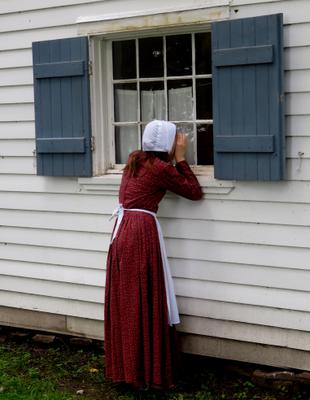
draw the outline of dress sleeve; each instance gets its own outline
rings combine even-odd
[[[181,196],[191,200],[197,200],[201,199],[203,194],[199,182],[186,161],[178,162],[175,167],[171,164],[167,164],[165,168],[161,177],[164,188]]]

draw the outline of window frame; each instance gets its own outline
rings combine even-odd
[[[131,32],[122,32],[111,34],[105,34],[90,37],[90,60],[92,66],[91,79],[91,100],[92,130],[95,144],[93,154],[93,162],[94,176],[109,174],[121,174],[124,164],[115,164],[115,143],[113,123],[114,115],[113,77],[112,40],[129,40],[147,37],[152,37],[179,34],[192,34],[206,32],[211,32],[211,26],[210,21],[200,25],[191,24],[184,26],[177,26],[166,28],[158,28],[156,27],[145,30],[139,30]],[[214,165],[198,166],[193,164],[191,168],[197,175],[201,175],[210,178],[214,178]],[[212,77],[212,73],[205,76]]]

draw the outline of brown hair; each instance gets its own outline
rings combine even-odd
[[[169,156],[168,152],[160,152],[148,151],[136,150],[130,154],[126,165],[124,169],[124,173],[127,174],[127,173],[131,176],[136,176],[138,172],[142,165],[144,165],[149,168],[151,168],[156,158],[156,157],[164,161],[168,162],[169,160]]]

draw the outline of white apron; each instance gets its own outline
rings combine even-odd
[[[121,223],[122,219],[124,215],[124,211],[134,211],[143,212],[151,215],[155,218],[158,234],[160,245],[161,254],[164,274],[165,285],[167,302],[168,312],[168,319],[169,325],[177,324],[180,323],[178,308],[176,300],[171,272],[165,247],[164,240],[162,232],[161,227],[157,218],[156,213],[143,209],[124,209],[121,203],[114,211],[110,219],[117,216],[117,221],[111,240],[111,244],[116,236]]]

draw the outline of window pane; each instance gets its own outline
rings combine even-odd
[[[154,119],[165,119],[165,105],[164,86],[164,82],[145,82],[140,84],[140,88],[141,118],[142,121],[148,122]]]
[[[116,164],[124,164],[127,162],[128,156],[131,152],[138,149],[139,144],[138,133],[138,129],[136,125],[132,126],[115,126],[115,136],[116,158]]]
[[[187,34],[181,35],[166,36],[167,67],[167,75],[169,76],[192,75],[192,56],[191,35]]]
[[[195,47],[196,47],[195,51],[196,55],[196,74],[212,74],[211,59],[211,32],[205,33],[199,33],[195,34]]]
[[[210,79],[197,79],[196,82],[196,107],[197,119],[212,119],[212,80]]]
[[[137,98],[137,85],[134,83],[127,84],[114,84],[114,102],[115,122],[124,122],[137,121],[137,111],[138,107]]]
[[[124,41],[116,41],[112,43],[113,53],[113,79],[125,79],[136,78],[136,55],[135,40],[128,40]]]
[[[139,39],[139,74],[141,78],[150,77],[160,77],[164,75],[163,60],[163,37],[152,37],[150,38]]]
[[[197,126],[197,151],[198,165],[214,165],[213,154],[213,124],[203,124]]]
[[[181,120],[181,121],[193,119],[193,108],[192,80],[173,80],[168,82],[168,92],[169,114],[169,120]]]
[[[193,126],[192,124],[178,123],[177,126],[177,132],[187,133],[187,146],[186,159],[190,165],[196,164],[195,163],[195,143]]]

